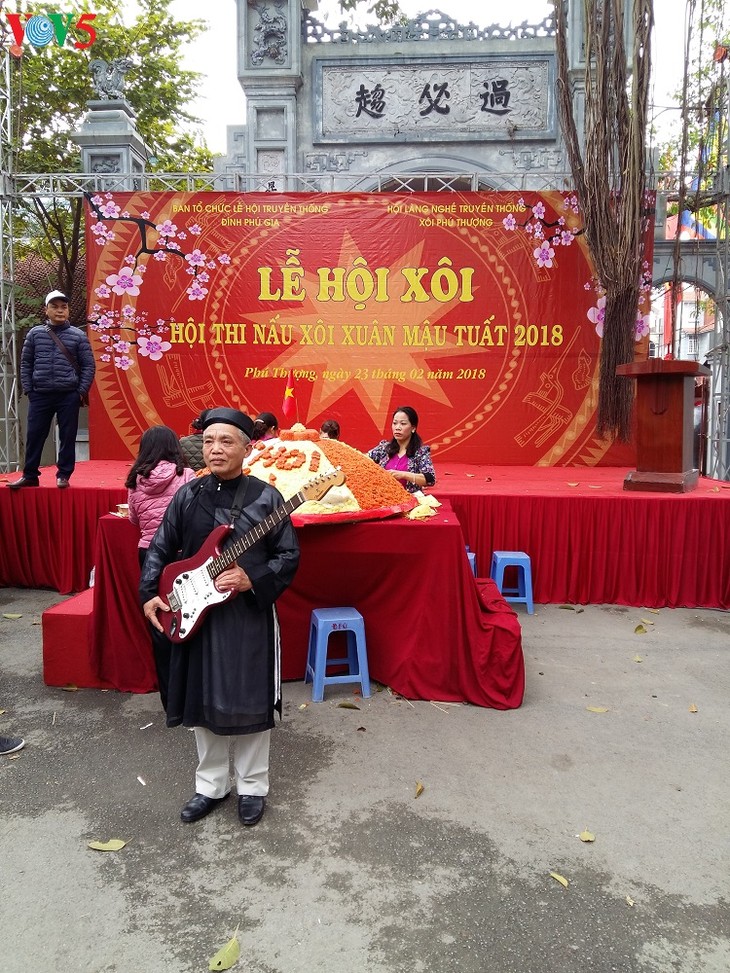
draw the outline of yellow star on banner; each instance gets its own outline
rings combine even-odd
[[[431,301],[428,306],[414,301],[403,303],[400,299],[410,285],[399,271],[404,267],[419,267],[422,261],[423,243],[419,243],[392,259],[388,302],[371,304],[364,310],[356,308],[353,299],[335,302],[314,302],[310,295],[318,292],[319,280],[315,272],[308,271],[301,282],[306,298],[298,306],[273,315],[262,312],[247,316],[251,321],[263,325],[293,325],[294,341],[269,362],[272,367],[302,372],[316,371],[320,378],[314,383],[309,408],[310,414],[323,413],[352,389],[372,414],[387,409],[395,385],[405,386],[442,405],[451,405],[433,363],[452,356],[464,356],[465,350],[439,321],[452,310],[454,305]],[[339,267],[352,267],[361,252],[349,232],[344,231],[338,261]],[[421,347],[403,347],[388,342],[389,328],[399,337],[413,327],[421,328]],[[346,344],[337,345],[305,343],[315,326],[321,326],[322,335],[334,334],[339,341],[351,342],[348,354]]]

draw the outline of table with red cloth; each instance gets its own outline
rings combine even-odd
[[[282,635],[282,673],[285,680],[303,679],[312,609],[320,607],[351,606],[360,611],[365,621],[370,676],[408,698],[467,702],[503,710],[520,706],[524,689],[524,667],[519,620],[490,580],[475,580],[469,566],[460,525],[453,511],[445,504],[434,517],[422,522],[400,518],[362,523],[298,527],[302,561],[293,584],[277,602]],[[137,530],[126,520],[110,514],[99,519],[96,549],[92,666],[99,677],[122,691],[145,692],[156,688],[149,633],[138,602]],[[185,651],[184,644],[172,651]]]

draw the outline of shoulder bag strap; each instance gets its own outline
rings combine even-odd
[[[61,340],[50,325],[44,325],[52,338],[69,362],[78,376],[80,376],[81,370],[79,364],[72,356],[68,349]]]
[[[249,476],[244,474],[236,492],[231,510],[231,522],[233,525],[241,513],[243,508],[245,498],[249,483]]]

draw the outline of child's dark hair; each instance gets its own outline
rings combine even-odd
[[[137,484],[137,477],[148,477],[152,471],[161,461],[166,460],[174,464],[178,476],[182,475],[185,466],[185,462],[178,438],[174,431],[168,427],[163,425],[150,427],[143,434],[141,438],[138,455],[129,472],[125,485],[128,489],[134,489]]]
[[[254,426],[252,440],[258,440],[262,438],[274,429],[278,429],[279,425],[278,420],[275,415],[269,412],[263,412],[258,415],[254,421]]]

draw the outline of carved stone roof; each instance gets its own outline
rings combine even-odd
[[[444,41],[520,40],[551,37],[555,35],[555,20],[552,14],[538,24],[529,24],[527,20],[518,25],[505,25],[494,24],[482,28],[471,22],[465,25],[439,10],[433,9],[400,23],[385,27],[378,25],[368,25],[362,29],[352,26],[343,20],[336,28],[328,28],[308,12],[304,16],[302,26],[305,41],[309,43],[363,44]]]

